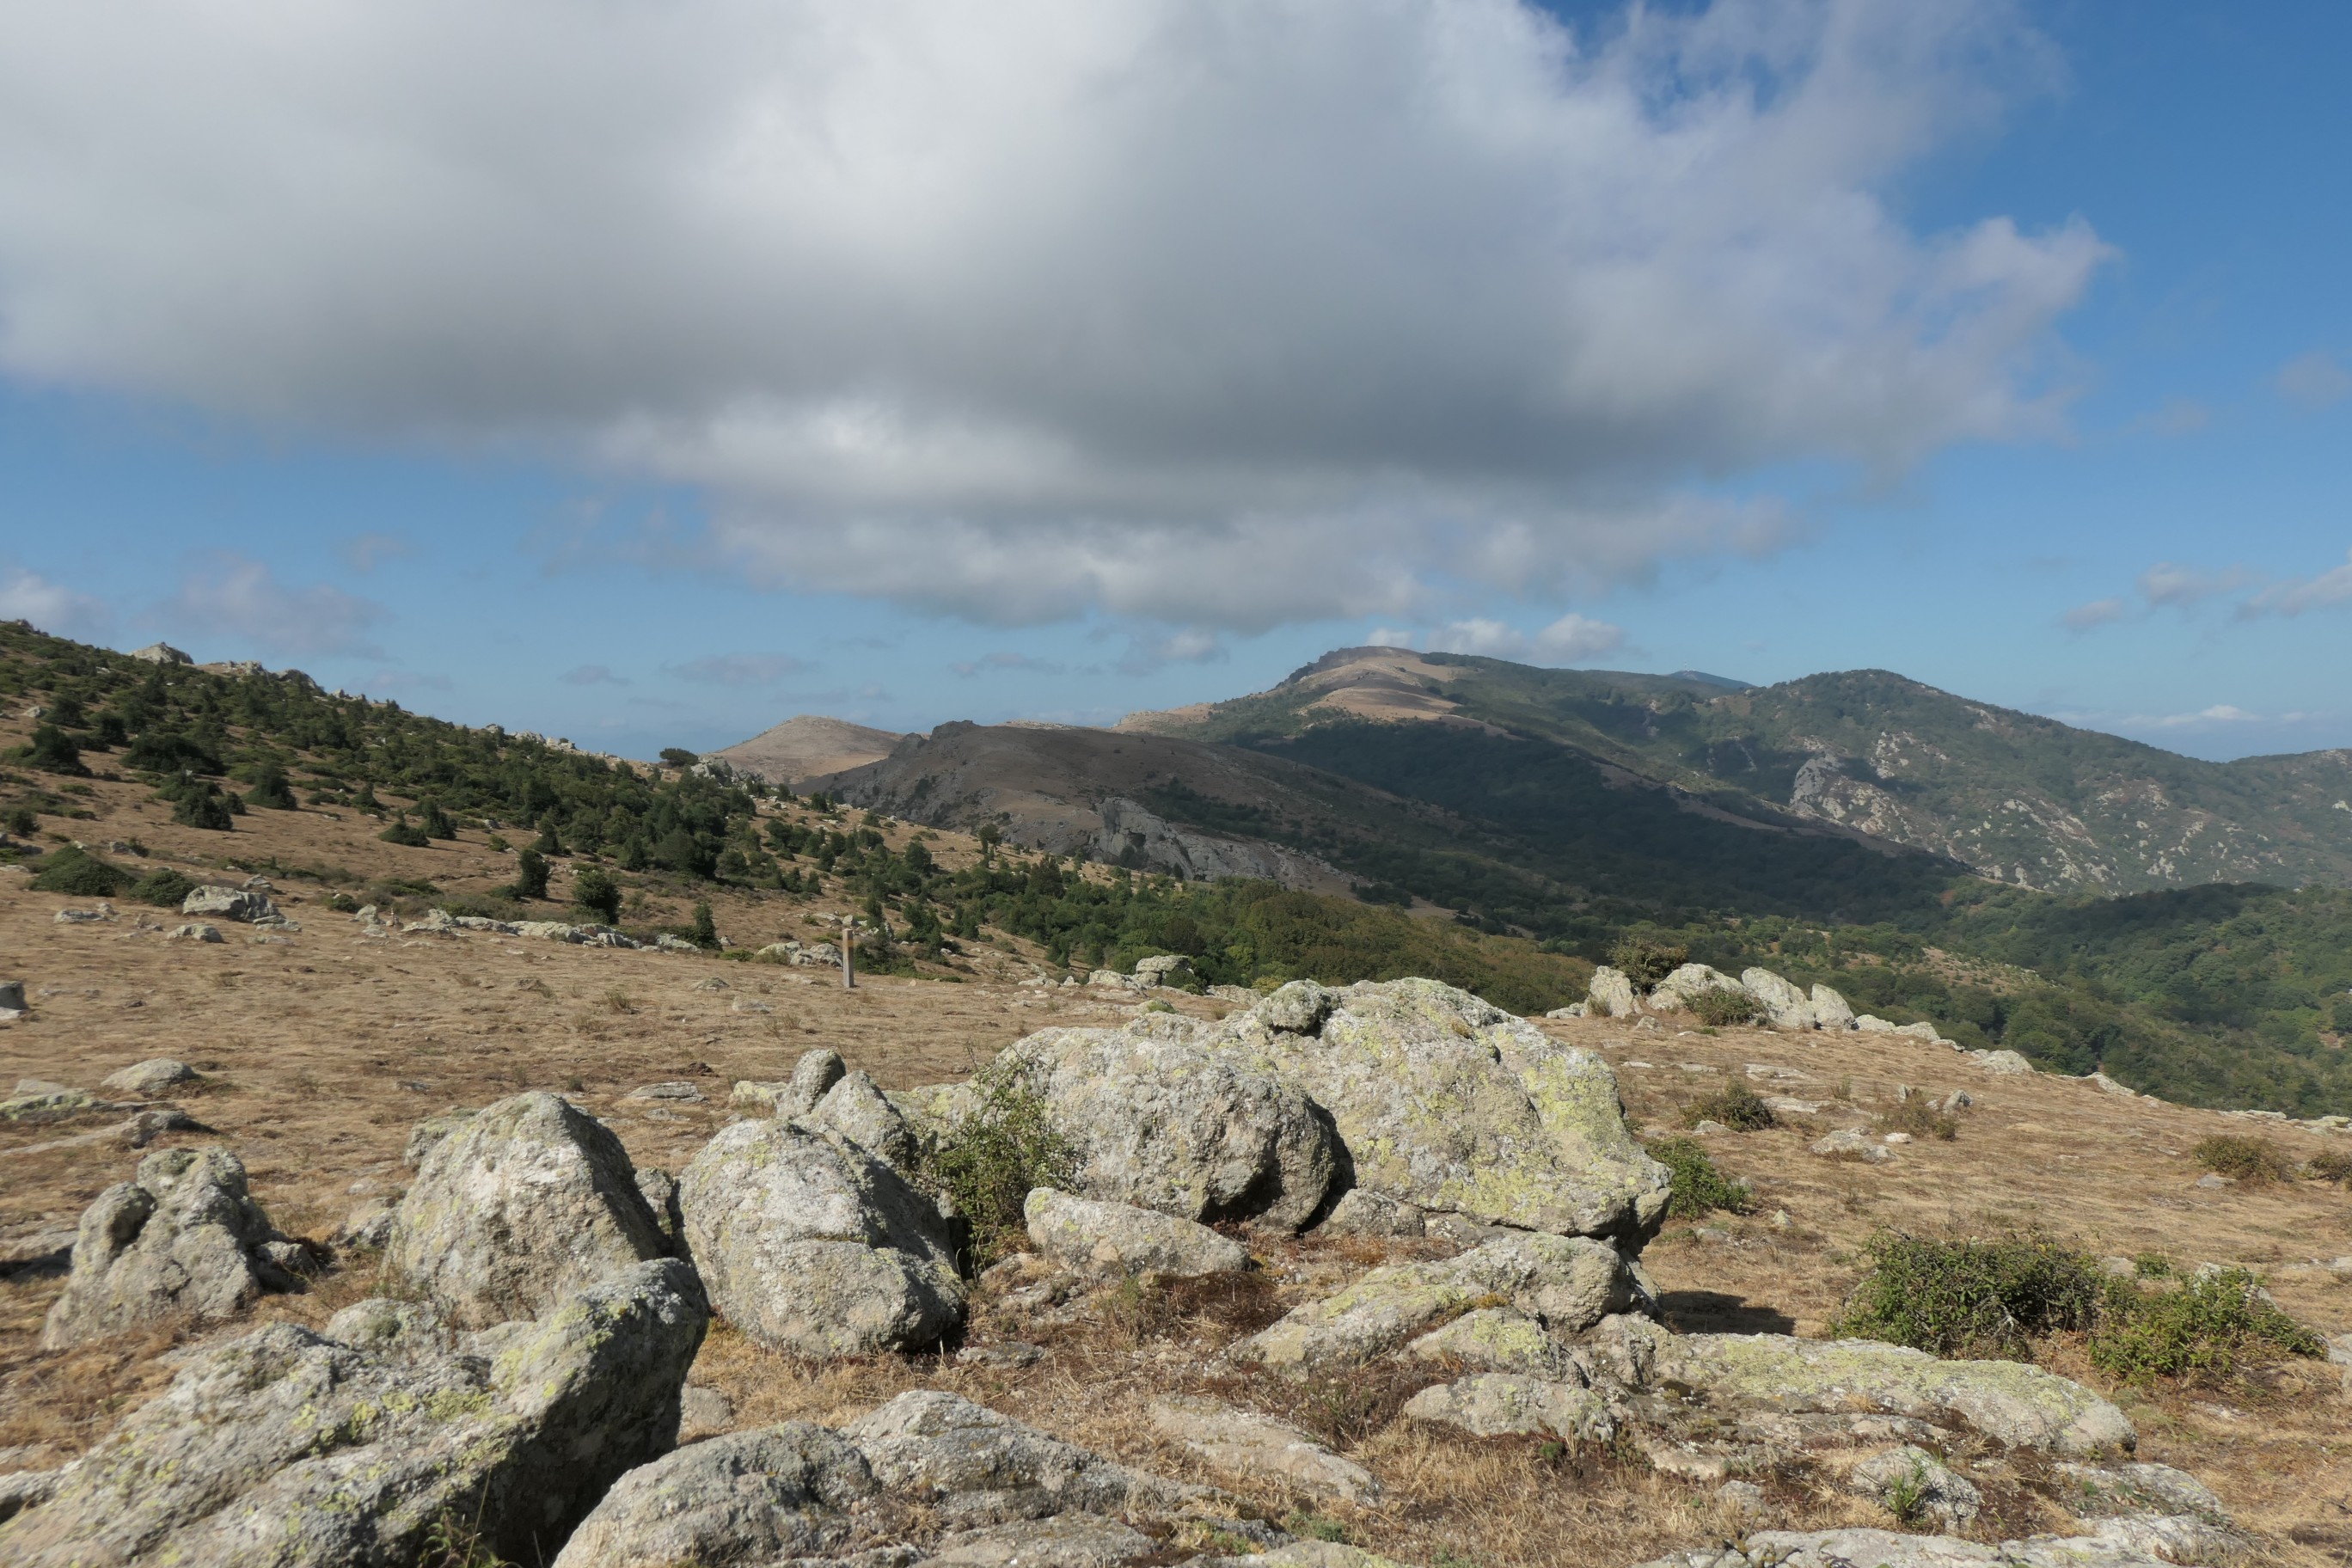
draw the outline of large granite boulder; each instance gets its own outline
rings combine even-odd
[[[542,1562],[615,1479],[670,1448],[677,1427],[680,1387],[707,1327],[707,1310],[690,1267],[671,1258],[638,1266],[563,1301],[536,1321],[509,1325],[468,1352],[416,1354],[360,1348],[283,1322],[190,1354],[173,1383],[59,1477],[47,1497],[0,1526],[0,1559],[20,1568],[83,1568],[100,1563],[169,1563],[180,1568],[391,1568],[425,1560],[430,1536],[451,1526],[479,1529],[484,1544],[504,1560]]]
[[[42,1337],[44,1348],[61,1348],[162,1319],[188,1313],[206,1321],[229,1318],[268,1289],[284,1289],[294,1283],[271,1250],[289,1248],[248,1195],[246,1170],[233,1153],[215,1148],[163,1150],[142,1158],[132,1180],[107,1187],[80,1216],[67,1287],[46,1318]]]
[[[918,1137],[912,1123],[883,1093],[867,1072],[848,1072],[833,1083],[805,1115],[809,1121],[837,1131],[872,1154],[902,1172],[912,1168],[918,1151]]]
[[[1639,1011],[1635,989],[1630,976],[1609,964],[1596,967],[1588,989],[1591,1013],[1596,1016],[1624,1017],[1633,1016]]]
[[[1097,1513],[1175,1511],[1212,1499],[1210,1489],[1129,1469],[952,1393],[916,1389],[899,1395],[842,1429],[865,1455],[877,1480],[893,1492],[924,1505],[952,1524],[972,1526],[1078,1510]]]
[[[683,1563],[719,1568],[841,1555],[858,1532],[852,1510],[880,1490],[863,1456],[855,1446],[828,1427],[791,1421],[768,1429],[730,1434],[676,1451],[623,1477],[582,1523],[555,1561],[555,1568],[672,1568]]]
[[[600,1121],[552,1093],[532,1092],[512,1097],[451,1123],[426,1149],[395,1218],[383,1259],[388,1279],[425,1296],[449,1321],[470,1329],[535,1317],[555,1302],[672,1251],[619,1139]]]
[[[964,1301],[952,1244],[937,1207],[882,1160],[840,1133],[805,1120],[738,1121],[715,1135],[679,1177],[678,1203],[688,1247],[708,1287],[715,1308],[739,1329],[764,1345],[810,1355],[844,1355],[928,1347],[961,1323]]]
[[[1810,996],[1782,976],[1759,966],[1743,970],[1739,984],[1761,1006],[1768,1022],[1776,1028],[1787,1030],[1811,1030],[1821,1026],[1818,1015]]]
[[[1710,990],[1742,992],[1746,989],[1740,982],[1706,964],[1686,963],[1670,973],[1654,988],[1647,1000],[1651,1009],[1662,1011],[1675,1011],[1686,1008],[1700,993]]]
[[[1029,1192],[1024,1205],[1024,1222],[1031,1243],[1041,1257],[1067,1268],[1134,1274],[1157,1273],[1183,1279],[1246,1268],[1248,1253],[1240,1243],[1194,1222],[1131,1205],[1097,1202],[1043,1187]]]
[[[1243,1218],[1286,1230],[1303,1229],[1319,1212],[1341,1169],[1342,1155],[1328,1121],[1297,1086],[1224,1051],[1203,1048],[1195,1022],[1178,1014],[1150,1015],[1121,1029],[1054,1028],[1029,1036],[1001,1053],[983,1076],[987,1084],[1016,1087],[1044,1098],[1057,1128],[1079,1152],[1076,1189],[1083,1196],[1156,1210],[1197,1222]]]
[[[1612,1072],[1597,1054],[1556,1042],[1534,1026],[1456,988],[1430,980],[1412,979],[1334,989],[1296,981],[1225,1020],[1203,1043],[1221,1058],[1237,1060],[1303,1092],[1331,1117],[1350,1160],[1354,1185],[1426,1210],[1452,1211],[1476,1222],[1564,1235],[1609,1236],[1639,1246],[1663,1223],[1671,1174],[1640,1148],[1627,1127]]]
[[[278,918],[278,910],[270,899],[262,891],[208,885],[191,890],[183,900],[181,910],[183,914],[251,922],[272,920]]]

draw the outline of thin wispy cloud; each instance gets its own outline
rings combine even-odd
[[[1994,211],[1923,233],[1897,199],[1912,172],[2059,75],[2016,0],[1756,0],[1630,7],[1577,28],[1524,0],[1010,1],[978,8],[917,0],[700,0],[588,8],[552,0],[312,7],[296,26],[272,0],[141,9],[139,47],[124,48],[115,7],[45,4],[13,16],[0,63],[0,374],[185,405],[268,426],[485,449],[525,440],[626,481],[692,486],[709,525],[581,517],[541,541],[546,557],[726,568],[760,585],[864,595],[1003,626],[1105,612],[1146,623],[1238,632],[1336,616],[1432,619],[1459,586],[1561,596],[1648,576],[1662,562],[1769,547],[1790,532],[1785,500],[1726,500],[1717,481],[1823,462],[1884,482],[1956,442],[2059,436],[2070,385],[2053,330],[2109,253],[2082,221],[2030,229]]]
[[[709,656],[679,664],[664,665],[662,672],[670,677],[697,683],[730,687],[772,685],[787,677],[816,668],[815,665],[793,656],[780,654],[727,654]]]
[[[1066,672],[1066,665],[1011,651],[992,651],[975,659],[951,663],[949,667],[951,672],[964,679],[971,679],[982,674],[1005,671],[1021,671],[1056,676]]]
[[[1618,649],[1625,639],[1621,626],[1570,612],[1530,635],[1499,620],[1479,617],[1456,620],[1425,631],[1380,626],[1368,635],[1372,645],[1418,648],[1426,651],[1461,653],[1539,664],[1568,665],[1582,663]]]
[[[369,532],[357,535],[345,542],[341,552],[346,561],[356,570],[363,574],[372,572],[385,562],[411,558],[418,552],[414,542],[402,536],[380,532]]]
[[[625,686],[633,683],[602,664],[583,664],[566,671],[557,678],[562,683],[576,687],[590,687],[603,685]]]
[[[2274,386],[2281,396],[2298,406],[2315,410],[2328,407],[2352,395],[2352,374],[2333,355],[2315,350],[2292,360],[2281,368],[2274,378]]]
[[[188,569],[173,596],[156,608],[154,616],[172,628],[280,656],[383,656],[366,632],[389,616],[384,606],[324,584],[294,586],[280,582],[268,563],[223,552],[201,559]]]
[[[83,593],[17,566],[0,568],[0,619],[23,620],[51,635],[96,641],[110,634],[114,618],[110,606],[97,595]]]

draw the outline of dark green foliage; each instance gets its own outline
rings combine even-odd
[[[563,856],[569,853],[559,836],[557,819],[552,812],[541,818],[538,836],[530,847],[544,856]]]
[[[284,768],[273,763],[255,768],[253,783],[244,797],[249,806],[283,810],[295,810],[298,805]]]
[[[550,868],[547,859],[534,849],[526,847],[518,855],[516,880],[508,889],[509,895],[520,900],[544,900],[548,895]]]
[[[1692,1126],[1702,1121],[1712,1121],[1735,1131],[1747,1131],[1769,1129],[1779,1125],[1772,1110],[1747,1083],[1734,1079],[1718,1091],[1693,1102],[1684,1112],[1685,1123]]]
[[[1077,1151],[1055,1126],[1044,1099],[1013,1084],[987,1084],[985,1097],[974,1113],[953,1131],[927,1140],[918,1163],[918,1180],[932,1191],[949,1197],[971,1228],[971,1264],[977,1269],[1013,1248],[1025,1235],[1024,1206],[1028,1193],[1037,1186],[1070,1187],[1077,1172]]]
[[[1753,996],[1745,991],[1712,986],[1696,992],[1687,1002],[1688,1011],[1704,1026],[1716,1027],[1739,1026],[1752,1023],[1759,1016],[1759,1008]]]
[[[428,797],[418,804],[419,823],[431,839],[451,840],[457,838],[457,830],[449,816],[436,799]]]
[[[79,847],[68,845],[45,857],[29,885],[33,889],[78,897],[113,898],[132,881],[131,875],[118,866]]]
[[[691,928],[688,940],[706,951],[718,951],[720,943],[711,908],[708,902],[698,902],[694,907]]]
[[[2341,1184],[2352,1181],[2352,1151],[2326,1151],[2310,1160],[2302,1173],[2306,1178],[2326,1183]]]
[[[429,847],[430,837],[424,826],[410,822],[404,814],[376,836],[383,841],[404,847]]]
[[[1672,972],[1690,960],[1687,946],[1666,943],[1645,936],[1629,935],[1616,942],[1608,952],[1608,963],[1624,973],[1638,989],[1645,992],[1654,988]]]
[[[210,831],[230,831],[233,827],[234,806],[217,784],[207,780],[184,776],[173,786],[161,793],[173,804],[173,820],[182,825]]]
[[[159,868],[140,878],[129,889],[131,896],[153,906],[177,909],[199,884],[175,868]]]
[[[583,869],[574,877],[572,887],[572,901],[585,911],[594,914],[602,923],[610,924],[618,919],[623,894],[618,883],[601,868],[590,867]]]
[[[698,753],[680,748],[667,747],[658,752],[660,762],[666,766],[682,770],[693,767],[698,760]]]
[[[31,808],[20,805],[10,809],[6,814],[5,827],[10,834],[20,837],[29,837],[38,830],[37,816]]]
[[[216,749],[195,738],[170,731],[149,731],[138,736],[122,756],[123,766],[142,771],[170,773],[188,773],[215,776],[226,771]]]
[[[2095,1321],[2105,1287],[2104,1276],[2093,1258],[2046,1238],[2016,1234],[1990,1240],[1927,1238],[1885,1230],[1864,1245],[1871,1263],[1830,1328],[1832,1336],[1880,1340],[1950,1357],[2026,1359],[2032,1338],[2057,1331],[2088,1330]]]
[[[44,722],[37,725],[20,756],[27,764],[40,771],[72,776],[89,776],[89,771],[80,759],[79,750],[75,742],[55,724]]]
[[[2243,1134],[2213,1134],[2201,1139],[2192,1149],[2191,1157],[2203,1170],[2252,1185],[2289,1180],[2298,1173],[2294,1162],[2269,1138]]]
[[[1674,1218],[1695,1219],[1717,1210],[1745,1215],[1753,1207],[1753,1194],[1746,1183],[1727,1178],[1717,1170],[1706,1150],[1696,1140],[1683,1137],[1661,1139],[1647,1145],[1647,1153],[1669,1168],[1672,1177],[1667,1215]]]
[[[2317,1358],[2327,1353],[2324,1338],[2279,1310],[2261,1289],[2262,1281],[2244,1268],[2218,1268],[2151,1292],[2126,1279],[2112,1282],[2100,1324],[2088,1342],[2092,1363],[2110,1376],[2138,1384],[2164,1377],[2207,1383],[2226,1377],[2246,1363],[2260,1363],[2290,1356]]]

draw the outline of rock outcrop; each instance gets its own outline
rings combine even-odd
[[[177,1087],[195,1081],[197,1075],[182,1062],[158,1057],[117,1070],[101,1080],[101,1087],[116,1094],[137,1099],[149,1099]]]
[[[299,1256],[248,1196],[245,1167],[228,1150],[215,1148],[163,1150],[142,1158],[132,1180],[109,1187],[85,1210],[77,1230],[68,1285],[45,1321],[41,1343],[53,1350],[184,1313],[213,1322],[231,1317],[266,1289],[289,1288],[294,1283],[286,1266]]]
[[[1643,1152],[1625,1124],[1613,1075],[1600,1056],[1557,1042],[1532,1025],[1441,982],[1414,979],[1328,989],[1310,982],[1293,982],[1223,1023],[1203,1043],[1220,1059],[1235,1059],[1297,1089],[1329,1115],[1349,1156],[1354,1185],[1425,1210],[1452,1211],[1477,1223],[1559,1234],[1615,1237],[1638,1246],[1663,1222],[1670,1173]]]
[[[252,922],[277,919],[278,912],[266,892],[209,885],[197,888],[186,895],[180,909],[183,915]]]
[[[1638,1013],[1636,993],[1632,981],[1624,973],[1608,965],[1597,966],[1589,985],[1588,993],[1591,1013],[1612,1017],[1628,1017]]]
[[[1479,1436],[1544,1435],[1572,1441],[1607,1441],[1615,1435],[1615,1423],[1602,1396],[1583,1386],[1509,1373],[1485,1373],[1421,1391],[1404,1405],[1402,1414],[1409,1419],[1450,1426]]]
[[[23,1568],[79,1568],[96,1563],[168,1562],[184,1568],[330,1568],[420,1562],[433,1531],[479,1522],[486,1546],[511,1561],[541,1561],[618,1477],[670,1447],[678,1422],[678,1391],[704,1332],[708,1313],[689,1267],[669,1259],[640,1266],[569,1299],[535,1321],[507,1328],[476,1353],[434,1353],[415,1332],[383,1334],[376,1349],[349,1344],[285,1323],[191,1353],[172,1384],[59,1477],[47,1497],[0,1526],[0,1559]]]
[[[384,1256],[386,1277],[419,1293],[452,1322],[470,1329],[535,1317],[562,1299],[672,1251],[621,1142],[603,1123],[553,1093],[533,1092],[509,1098],[446,1125],[423,1152],[417,1176],[400,1204]]]
[[[1041,1187],[1028,1194],[1024,1215],[1030,1241],[1042,1258],[1075,1270],[1161,1274],[1181,1278],[1239,1270],[1248,1267],[1248,1252],[1239,1243],[1195,1222],[1130,1205],[1098,1202]]]
[[[961,1322],[964,1302],[952,1245],[937,1208],[879,1158],[841,1134],[805,1120],[738,1121],[718,1132],[680,1175],[678,1194],[686,1243],[719,1311],[744,1333],[771,1347],[813,1355],[843,1355],[929,1347]]]

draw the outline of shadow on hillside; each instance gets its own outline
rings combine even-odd
[[[1751,1302],[1739,1296],[1711,1290],[1675,1290],[1661,1292],[1661,1304],[1667,1325],[1680,1332],[1792,1333],[1797,1320],[1774,1307]]]

